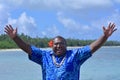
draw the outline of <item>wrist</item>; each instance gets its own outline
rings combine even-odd
[[[105,35],[103,35],[104,40],[105,39],[108,39],[109,36]]]
[[[18,36],[17,35],[11,38],[14,40],[17,39]]]

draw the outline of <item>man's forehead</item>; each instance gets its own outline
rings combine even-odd
[[[66,43],[66,40],[61,36],[57,36],[54,38],[53,39],[54,44],[56,42],[61,42]]]
[[[66,41],[64,39],[60,38],[54,38],[53,42],[54,40],[54,42],[59,41]]]
[[[66,45],[66,43],[65,39],[60,38],[56,38],[52,41],[55,43],[65,43]]]

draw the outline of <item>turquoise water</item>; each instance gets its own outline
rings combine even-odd
[[[95,54],[82,65],[81,70],[81,80],[120,80],[120,68],[119,70],[120,66],[120,47],[112,47],[108,48],[103,48],[99,49],[96,53],[95,51]]]
[[[89,59],[81,66],[81,80],[120,80],[120,51],[120,47],[114,47],[104,48],[104,47],[100,49]],[[41,69],[40,65],[37,64],[29,60],[27,54],[24,53],[26,52],[20,51],[0,51],[0,80],[42,80],[42,76]]]

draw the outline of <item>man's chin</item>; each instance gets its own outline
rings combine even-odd
[[[56,53],[55,55],[58,56],[62,56],[64,54],[60,53]]]

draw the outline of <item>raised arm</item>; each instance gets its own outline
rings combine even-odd
[[[113,32],[117,30],[116,28],[115,30],[115,24],[113,23],[109,23],[108,27],[106,29],[103,25],[103,32],[104,34],[98,39],[92,43],[91,42],[90,46],[92,53],[93,53],[103,45],[106,41],[112,34]]]
[[[21,38],[17,36],[17,27],[16,29],[12,29],[14,28],[10,25],[6,25],[5,30],[5,31],[12,40],[24,51],[30,55],[31,54],[31,50],[30,45],[26,43],[21,39],[19,39]]]

